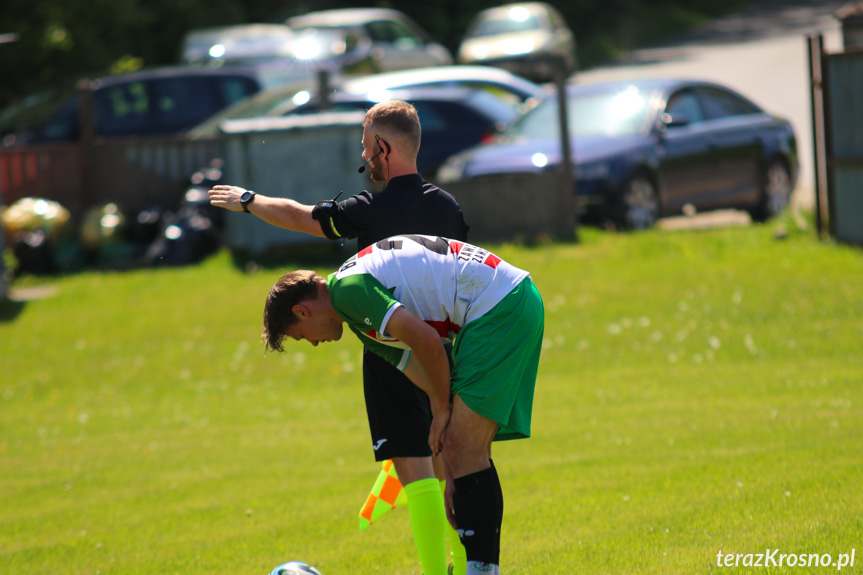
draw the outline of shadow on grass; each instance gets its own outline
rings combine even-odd
[[[12,322],[21,314],[27,302],[13,300],[5,298],[1,298],[0,301],[0,323]]]
[[[300,269],[329,269],[334,271],[350,257],[356,253],[356,242],[350,241],[343,245],[339,243],[317,245],[271,248],[262,253],[253,253],[243,250],[231,250],[230,254],[233,265],[238,269],[250,273],[263,269],[293,270]]]

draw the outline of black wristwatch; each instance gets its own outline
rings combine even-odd
[[[248,209],[248,205],[254,202],[255,196],[256,195],[254,191],[245,191],[240,198],[240,202],[244,212],[249,213],[251,212]]]

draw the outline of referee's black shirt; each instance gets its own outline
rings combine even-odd
[[[463,241],[467,239],[469,227],[465,221],[460,206],[452,195],[423,179],[419,173],[392,178],[381,192],[373,193],[364,191],[341,202],[333,216],[320,222],[325,235],[331,239],[346,238],[357,238],[359,250],[390,236],[409,233],[440,236]]]

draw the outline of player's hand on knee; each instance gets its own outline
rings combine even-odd
[[[439,455],[443,449],[443,440],[450,418],[450,411],[438,409],[433,417],[429,437],[429,445],[434,456]]]

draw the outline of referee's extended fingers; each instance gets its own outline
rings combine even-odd
[[[213,189],[208,191],[209,200],[211,205],[227,209],[231,211],[241,211],[240,197],[239,196],[228,191],[218,190]]]

